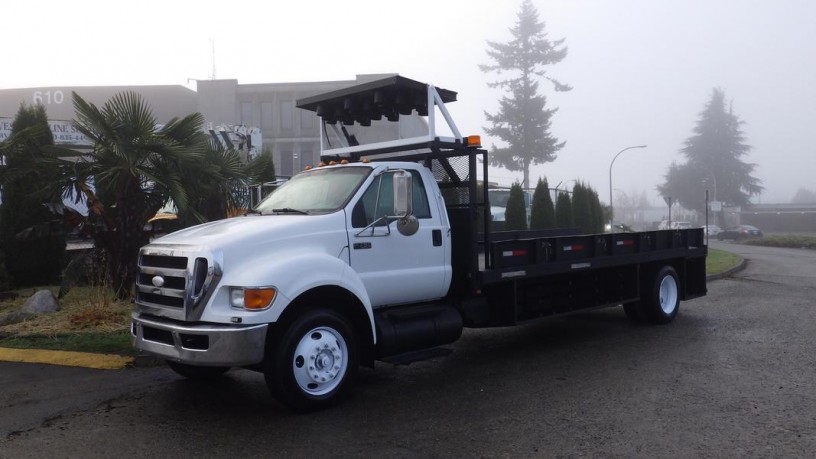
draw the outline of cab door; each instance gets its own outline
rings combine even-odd
[[[397,228],[398,221],[377,220],[386,215],[393,215],[393,174],[385,173],[376,177],[363,193],[348,216],[348,232],[350,247],[350,265],[363,280],[373,307],[396,304],[417,302],[441,298],[447,293],[451,275],[450,260],[450,237],[447,227],[444,227],[436,199],[430,199],[419,171],[411,169],[412,183],[413,214],[419,223],[417,233],[408,236],[401,234]]]

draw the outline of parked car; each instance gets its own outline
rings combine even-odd
[[[708,225],[703,227],[704,231],[707,236],[717,236],[720,232],[721,234],[722,230],[719,226],[715,225]]]
[[[750,225],[738,225],[736,226],[728,227],[723,231],[717,234],[717,239],[722,241],[727,239],[736,240],[740,240],[750,238],[755,238],[762,237],[763,235],[762,231],[755,227]]]
[[[690,222],[682,221],[673,221],[675,222],[671,222],[671,229],[689,229],[693,227],[693,226]]]

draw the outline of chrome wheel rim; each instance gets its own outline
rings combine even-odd
[[[673,276],[667,275],[661,280],[659,291],[659,304],[664,313],[668,315],[672,314],[677,305],[678,293],[677,284]]]
[[[292,368],[295,379],[299,387],[306,393],[317,396],[326,394],[337,388],[343,380],[348,364],[348,350],[347,345],[342,335],[334,329],[329,327],[317,327],[304,334],[297,346],[292,361]]]

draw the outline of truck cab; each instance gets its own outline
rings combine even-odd
[[[132,332],[137,350],[166,359],[173,370],[190,378],[215,377],[231,367],[249,367],[265,372],[271,389],[294,408],[321,405],[337,397],[348,378],[338,372],[354,373],[357,363],[373,365],[373,359],[454,340],[461,334],[461,318],[435,304],[448,295],[452,280],[451,229],[442,195],[432,171],[419,162],[353,160],[329,160],[294,175],[246,215],[187,228],[158,239],[141,249]],[[277,368],[293,356],[280,357],[281,347],[290,354],[310,342],[315,329],[324,337],[312,340],[329,347],[301,357],[322,366],[298,366],[297,362]],[[381,83],[385,91],[412,94],[427,86],[399,77]],[[310,324],[292,336],[286,333],[302,322]],[[398,309],[410,319],[381,311]],[[442,90],[449,99],[452,93]]]

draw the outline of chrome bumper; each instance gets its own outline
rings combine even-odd
[[[257,364],[263,360],[268,324],[244,326],[232,325],[208,324],[184,325],[154,317],[149,318],[141,317],[139,313],[133,313],[131,331],[135,348],[147,354],[192,365],[211,366],[243,366]]]

